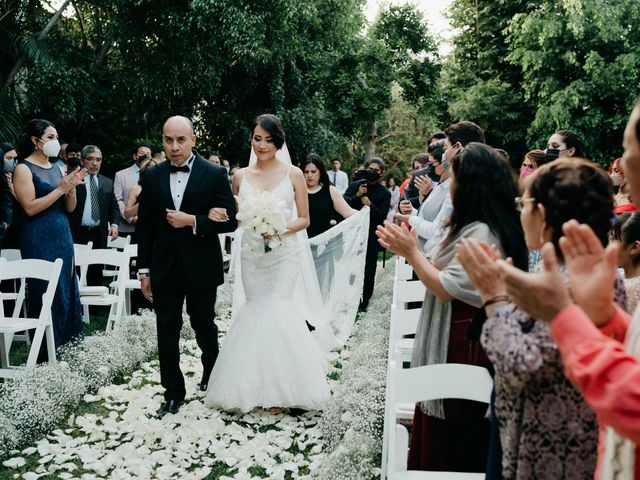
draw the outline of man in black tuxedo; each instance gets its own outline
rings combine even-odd
[[[137,265],[143,294],[153,305],[156,315],[161,382],[165,390],[165,403],[157,415],[177,412],[186,395],[184,379],[180,367],[179,337],[182,326],[182,307],[186,297],[187,311],[199,346],[202,351],[203,375],[199,389],[206,390],[211,372],[218,354],[218,334],[214,319],[214,310],[217,286],[223,283],[223,263],[218,234],[233,231],[237,227],[235,202],[228,182],[226,169],[209,162],[193,151],[196,139],[191,121],[187,117],[176,116],[168,119],[163,128],[163,144],[168,160],[146,170],[142,183],[136,231],[139,241]],[[224,208],[227,213],[227,222],[213,222],[207,217],[211,208]]]
[[[85,244],[92,240],[94,248],[106,248],[108,233],[114,240],[118,235],[118,224],[121,218],[114,192],[112,180],[99,173],[102,163],[102,153],[96,145],[87,145],[81,149],[81,166],[87,170],[84,182],[78,185],[76,189],[77,199],[76,208],[68,214],[69,222],[74,243]],[[98,265],[91,265],[87,274],[87,284],[92,285],[102,284],[102,267]]]

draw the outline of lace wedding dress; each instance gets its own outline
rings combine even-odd
[[[223,341],[221,350],[210,378],[205,405],[226,410],[249,411],[257,407],[294,407],[312,410],[324,409],[331,395],[326,378],[327,359],[305,323],[309,316],[295,299],[294,293],[303,280],[301,262],[303,250],[299,235],[284,236],[282,245],[267,253],[256,253],[254,249],[246,248],[249,242],[256,242],[256,237],[247,230],[241,235],[240,272],[243,293],[236,294],[245,302],[234,300],[233,322]],[[294,214],[294,191],[288,173],[270,193],[286,203],[288,209]],[[240,197],[250,198],[258,192],[244,177],[239,192]]]

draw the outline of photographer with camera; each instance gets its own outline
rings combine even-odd
[[[151,158],[151,150],[149,146],[144,144],[139,144],[132,157],[134,162],[132,166],[116,172],[114,182],[114,194],[116,198],[120,212],[121,219],[118,226],[119,236],[130,236],[135,230],[135,225],[133,221],[133,217],[125,218],[125,208],[130,189],[134,186],[138,184],[140,172],[141,163]]]
[[[377,256],[379,245],[375,233],[377,226],[383,224],[390,209],[391,193],[380,183],[385,171],[385,163],[379,158],[373,157],[365,162],[365,169],[356,172],[355,176],[356,180],[350,184],[344,194],[344,198],[353,209],[360,210],[364,206],[368,206],[370,210],[370,221],[362,300],[360,307],[360,311],[366,311],[370,299],[373,293],[377,263]]]

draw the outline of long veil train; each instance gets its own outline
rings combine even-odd
[[[327,352],[341,348],[350,336],[353,326],[362,290],[369,224],[369,209],[365,208],[320,235],[309,239],[305,230],[297,233],[301,249],[301,282],[297,283],[294,299],[298,307],[304,314],[309,324],[315,327],[314,336],[323,350]],[[234,248],[231,263],[231,270],[234,274],[234,290],[232,312],[232,319],[245,301],[241,272],[240,248]],[[292,164],[286,144],[278,151],[276,157],[281,161]],[[242,239],[242,227],[238,228],[234,242],[239,246]],[[252,149],[250,164],[256,161],[255,155]]]

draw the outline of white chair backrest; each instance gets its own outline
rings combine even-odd
[[[39,318],[43,319],[51,315],[51,308],[62,266],[62,259],[58,258],[55,262],[49,262],[44,260],[34,259],[27,259],[8,262],[4,258],[0,258],[0,281],[15,279],[36,279],[48,281],[47,289],[43,295],[42,307]]]
[[[400,280],[408,280],[412,279],[413,269],[410,264],[402,262],[396,262],[395,277]]]
[[[131,244],[131,243],[125,247],[124,250],[130,257],[137,257],[138,255],[138,244]]]
[[[419,302],[423,301],[426,293],[426,286],[421,281],[417,280],[418,281],[398,281],[395,287],[394,298],[393,300],[396,305],[409,302]]]
[[[74,243],[74,252],[76,252],[84,250],[91,250],[93,246],[93,242],[91,241],[86,244],[80,244]]]
[[[3,249],[1,250],[0,251],[0,257],[4,258],[8,261],[22,260],[21,251],[18,249]]]
[[[392,305],[391,329],[394,342],[406,335],[415,334],[420,317],[421,309],[403,310],[399,310]]]
[[[130,244],[131,240],[131,236],[122,237],[118,237],[114,240],[112,240],[111,236],[107,236],[107,248],[112,248],[116,249],[123,250]]]
[[[442,364],[429,365],[408,369],[390,369],[391,384],[395,386],[393,394],[397,403],[416,403],[429,400],[444,399],[463,399],[489,403],[493,384],[491,376],[486,368],[478,366],[463,364],[446,363]]]

